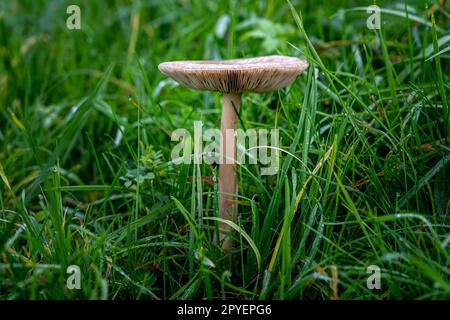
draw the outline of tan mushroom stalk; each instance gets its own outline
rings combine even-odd
[[[219,166],[219,176],[218,180],[219,190],[219,217],[228,220],[237,221],[237,207],[234,196],[237,192],[235,160],[236,160],[236,138],[227,134],[227,129],[236,130],[237,116],[240,106],[240,99],[241,93],[248,92],[260,93],[272,91],[286,86],[292,83],[298,75],[309,66],[306,62],[295,57],[279,56],[266,56],[264,57],[216,61],[182,61],[164,62],[159,65],[159,70],[184,86],[198,90],[217,91],[223,93],[222,104],[221,133],[222,133],[221,148],[222,160]],[[225,251],[230,251],[232,244],[229,234],[231,228],[228,224],[220,223],[220,233],[219,238]]]

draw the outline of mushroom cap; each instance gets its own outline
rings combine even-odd
[[[209,60],[187,61],[178,61],[166,62],[159,64],[159,70],[164,74],[170,77],[184,86],[198,90],[219,91],[225,93],[255,92],[258,93],[267,92],[284,87],[292,83],[298,74],[305,70],[308,66],[307,62],[294,57],[275,55],[259,57],[217,61]]]

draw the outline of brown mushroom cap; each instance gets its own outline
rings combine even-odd
[[[172,78],[181,84],[187,87],[199,90],[218,91],[225,93],[255,92],[259,93],[266,92],[281,88],[288,85],[293,82],[298,74],[305,70],[308,66],[307,62],[294,57],[274,55],[254,58],[250,58],[216,61],[207,60],[201,61],[180,61],[166,62],[159,64],[159,70],[166,75]]]

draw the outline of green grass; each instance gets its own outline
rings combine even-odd
[[[136,1],[80,1],[82,30],[70,31],[65,27],[67,6],[75,1],[0,1],[0,299],[233,299],[450,299],[450,180],[449,45],[450,41],[448,4],[441,1],[376,1],[382,9],[382,30],[367,30],[365,8],[371,1],[331,1],[325,5],[317,1],[184,1],[168,0]],[[217,167],[210,165],[174,165],[171,161],[171,132],[179,127],[192,131],[194,121],[203,121],[206,129],[220,126],[220,94],[199,92],[176,85],[157,70],[159,62],[180,59],[212,59],[254,56],[279,53],[307,59],[311,67],[289,87],[266,95],[244,94],[239,123],[240,128],[279,128],[282,147],[279,172],[274,176],[261,176],[258,165],[239,165],[239,222],[233,225],[236,249],[227,254],[211,244],[217,224]],[[66,268],[77,264],[81,270],[81,290],[66,289]],[[381,267],[381,290],[369,290],[366,285],[369,265]]]

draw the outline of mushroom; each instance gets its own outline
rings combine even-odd
[[[227,129],[236,130],[237,116],[240,106],[240,99],[241,93],[248,92],[260,93],[267,92],[284,87],[292,83],[298,75],[308,67],[307,62],[294,57],[274,55],[261,57],[216,61],[178,61],[166,62],[159,64],[159,70],[179,83],[184,86],[198,90],[217,91],[223,93],[222,101],[221,132],[222,139],[220,144],[222,160],[219,165],[218,189],[219,193],[219,217],[226,220],[237,221],[237,204],[233,200],[237,190],[235,165],[236,155],[236,140],[234,134],[231,140],[227,133]],[[231,249],[232,243],[229,234],[231,228],[228,224],[220,223],[220,232],[219,239],[222,243],[222,248],[227,252]],[[213,238],[217,240],[217,235]]]

